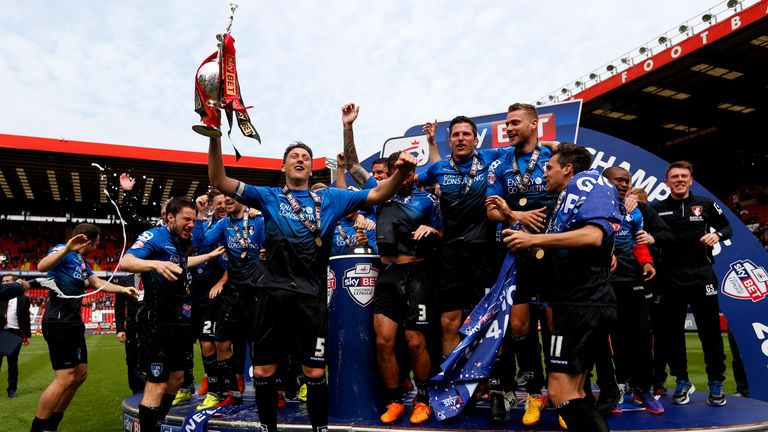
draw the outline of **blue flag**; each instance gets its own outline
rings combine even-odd
[[[207,432],[207,424],[211,417],[222,417],[236,413],[252,406],[242,405],[228,405],[230,406],[214,407],[203,410],[193,412],[186,416],[181,426],[181,430],[185,432]]]
[[[441,365],[441,373],[429,380],[428,389],[431,405],[439,420],[446,420],[459,414],[470,399],[479,381],[488,377],[507,328],[510,313],[516,287],[516,254],[508,252],[496,283],[470,314],[459,331],[466,336]]]
[[[547,231],[549,233],[557,233],[574,230],[587,224],[593,224],[601,227],[607,236],[611,236],[618,230],[623,219],[621,211],[621,204],[616,190],[612,183],[595,170],[589,170],[578,173],[574,176],[559,196],[555,210]]]

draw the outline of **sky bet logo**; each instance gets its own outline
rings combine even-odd
[[[542,141],[551,141],[556,140],[556,125],[555,116],[553,113],[539,114],[538,133],[538,138]],[[492,147],[502,147],[509,146],[509,139],[506,132],[505,120],[490,123],[492,134]],[[477,128],[481,128],[479,124]]]
[[[372,302],[374,290],[376,283],[378,274],[378,270],[370,264],[357,264],[356,266],[344,272],[344,286],[354,301],[364,308]]]

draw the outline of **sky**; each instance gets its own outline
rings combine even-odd
[[[410,1],[239,1],[232,30],[236,43],[240,87],[251,118],[262,139],[261,146],[233,131],[233,140],[243,155],[280,158],[287,143],[300,139],[313,147],[316,156],[332,157],[342,149],[341,105],[351,101],[360,105],[360,115],[355,124],[355,136],[361,160],[378,151],[386,139],[401,135],[409,127],[432,119],[447,120],[459,114],[472,116],[503,112],[511,102],[533,102],[688,20],[692,22],[716,2],[655,0],[614,2],[553,0],[541,2],[432,0]],[[222,0],[118,1],[78,1],[56,2],[0,0],[0,95],[0,133],[203,152],[207,151],[207,140],[190,130],[200,119],[193,109],[194,77],[199,64],[216,49],[215,35],[225,30],[230,2]],[[225,138],[224,153],[234,153]]]

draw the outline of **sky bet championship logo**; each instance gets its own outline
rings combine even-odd
[[[344,272],[344,284],[353,300],[361,306],[365,307],[369,305],[373,298],[374,288],[376,284],[378,274],[378,270],[370,264],[358,264],[354,267]]]
[[[768,292],[768,274],[764,268],[758,266],[749,260],[740,260],[731,264],[729,270],[723,280],[722,289],[723,294],[736,299],[751,299],[753,303],[764,299]]]

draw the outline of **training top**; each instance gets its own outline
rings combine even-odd
[[[654,203],[652,206],[669,227],[673,233],[675,241],[664,246],[661,251],[661,264],[663,268],[680,267],[698,267],[711,265],[715,262],[711,248],[698,241],[703,236],[711,232],[718,232],[721,240],[729,240],[732,235],[732,229],[720,207],[709,198],[692,194],[682,200],[676,200],[670,196],[664,200]]]

